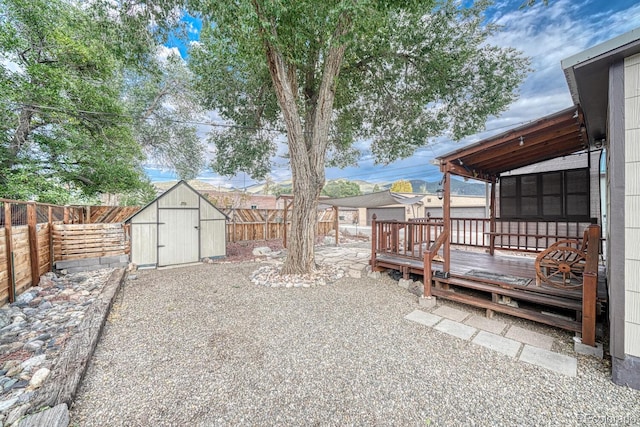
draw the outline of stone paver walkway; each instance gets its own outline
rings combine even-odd
[[[415,310],[404,317],[406,319],[473,343],[513,358],[568,376],[577,376],[577,358],[551,351],[553,341],[552,337],[514,325],[510,326],[503,322],[490,319],[486,319],[466,311],[447,306],[441,305],[428,312],[421,310]]]
[[[503,322],[478,316],[467,311],[461,310],[445,305],[438,305],[428,312],[423,310],[415,310],[405,316],[406,319],[436,330],[470,342],[524,362],[532,364],[564,375],[577,376],[577,358],[551,351],[554,341],[553,337],[514,325],[509,325]],[[370,257],[370,249],[364,245],[352,246],[329,246],[320,247],[316,249],[316,258],[319,263],[327,263],[339,266],[351,277],[360,278],[364,276]]]

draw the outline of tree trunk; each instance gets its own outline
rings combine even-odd
[[[333,110],[336,82],[342,63],[345,49],[343,45],[331,47],[321,57],[323,62],[322,79],[316,93],[313,93],[313,85],[305,84],[299,85],[296,65],[286,61],[284,56],[265,36],[264,41],[267,62],[286,127],[292,175],[293,192],[292,223],[288,249],[289,253],[283,267],[282,274],[300,274],[311,273],[316,269],[314,250],[316,231],[318,198],[325,183],[325,163],[329,129]],[[339,40],[349,26],[348,20],[342,19],[334,34],[335,40]],[[260,19],[267,24],[263,29],[272,24],[263,16],[259,1],[254,0],[253,4]],[[299,87],[305,88],[307,102],[299,102]],[[306,105],[304,122],[299,105]],[[308,73],[306,78],[314,78],[312,73]],[[271,28],[272,35],[276,35],[274,26]]]
[[[34,109],[30,106],[24,106],[21,110],[19,118],[18,125],[15,131],[10,147],[10,151],[13,156],[17,156],[20,151],[21,147],[26,144],[26,142],[32,130],[31,121],[34,114]]]

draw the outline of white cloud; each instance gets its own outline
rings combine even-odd
[[[491,43],[520,49],[531,61],[532,72],[525,80],[520,91],[520,97],[508,110],[498,117],[490,117],[486,124],[486,130],[457,143],[445,138],[438,138],[429,145],[416,151],[411,158],[398,161],[386,166],[375,165],[370,152],[370,141],[356,142],[356,148],[363,153],[358,165],[340,170],[333,168],[327,170],[327,178],[364,179],[374,181],[392,181],[402,178],[420,178],[432,181],[440,178],[439,169],[431,164],[433,158],[493,135],[571,106],[572,102],[560,64],[561,60],[597,44],[624,33],[640,25],[640,4],[632,5],[626,9],[616,2],[603,5],[600,0],[552,0],[546,6],[540,2],[535,7],[519,9],[520,1],[500,1],[493,9],[495,22],[503,27],[502,31],[492,39]],[[277,156],[271,175],[276,181],[290,178],[288,161]],[[278,156],[286,151],[283,142],[279,142]],[[240,179],[236,177],[231,182],[235,183]]]

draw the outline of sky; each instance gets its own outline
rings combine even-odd
[[[343,169],[329,168],[325,171],[327,179],[341,178],[374,182],[392,182],[399,179],[420,179],[431,182],[441,180],[441,174],[438,168],[432,164],[434,158],[475,142],[569,107],[573,104],[560,63],[564,59],[640,26],[640,3],[635,0],[549,0],[547,6],[540,2],[532,8],[520,8],[523,0],[497,0],[489,12],[487,19],[504,27],[490,42],[497,45],[514,47],[530,58],[532,71],[521,85],[519,99],[498,117],[491,117],[486,121],[485,131],[457,142],[441,138],[431,141],[409,158],[397,161],[387,165],[376,165],[369,151],[368,141],[361,141],[356,144],[363,154],[357,165]],[[243,173],[231,178],[219,176],[207,169],[197,178],[217,186],[243,188],[257,183]],[[276,182],[291,179],[288,163],[280,158],[275,158],[271,176]],[[152,181],[172,180],[177,178],[171,172],[158,169],[147,169]],[[197,21],[191,19],[191,36],[196,39],[199,29]],[[198,132],[204,139],[210,127],[201,125]],[[184,57],[186,53],[183,45],[174,39],[170,46],[179,46]],[[209,112],[210,118],[214,122],[219,120],[215,112]]]

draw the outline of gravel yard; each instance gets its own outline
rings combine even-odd
[[[116,301],[72,410],[71,426],[177,426],[254,425],[507,425],[640,425],[640,392],[611,384],[606,362],[579,356],[578,378],[565,377],[403,319],[405,315],[418,308],[415,297],[386,276],[381,280],[343,278],[331,285],[312,288],[271,288],[252,284],[249,279],[259,262],[205,264],[177,269],[140,271],[137,280],[128,280]]]

